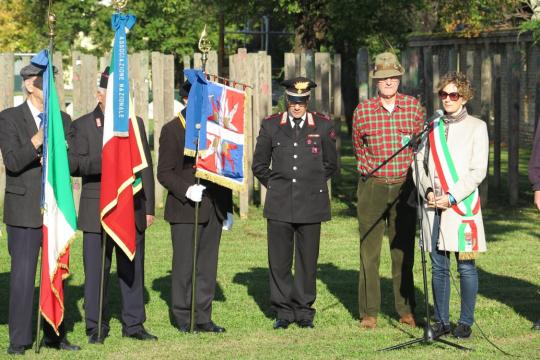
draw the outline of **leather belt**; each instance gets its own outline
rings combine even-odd
[[[390,185],[396,184],[400,184],[405,182],[406,178],[406,175],[405,177],[397,178],[390,178],[376,177],[372,177],[373,181],[374,181],[378,183]]]

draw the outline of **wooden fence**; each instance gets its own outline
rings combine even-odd
[[[491,141],[493,145],[493,188],[499,192],[502,186],[501,175],[501,153],[505,146],[508,154],[507,186],[510,204],[514,206],[518,202],[519,180],[519,147],[530,147],[534,134],[535,127],[540,114],[540,53],[538,47],[533,45],[531,34],[519,34],[515,31],[497,31],[499,32],[484,33],[475,38],[459,38],[451,36],[420,36],[411,38],[406,49],[402,53],[401,61],[405,70],[400,91],[420,98],[429,117],[437,109],[441,107],[437,94],[437,85],[441,77],[449,71],[463,71],[472,83],[475,93],[474,98],[466,104],[469,112],[487,122]],[[368,72],[371,67],[370,56],[365,49],[359,49],[357,59],[357,81],[360,99],[376,93],[368,80]],[[484,200],[487,200],[487,180],[481,188]]]
[[[252,155],[262,119],[273,112],[272,103],[272,65],[270,56],[264,52],[248,53],[246,49],[239,49],[237,54],[230,56],[229,61],[228,74],[218,74],[218,57],[215,51],[209,53],[206,69],[207,74],[229,77],[229,86],[236,82],[250,85],[246,88],[248,99],[245,116],[247,128],[248,168],[248,185],[247,190],[239,194],[240,217],[247,218],[250,204],[264,202],[265,191],[253,177],[251,170]],[[144,119],[150,144],[154,151],[154,172],[156,170],[159,147],[159,135],[164,124],[174,117],[174,90],[175,76],[183,76],[181,69],[175,69],[175,60],[173,55],[167,55],[156,52],[142,52],[129,55],[130,89],[133,96],[136,113]],[[303,54],[285,54],[286,65],[284,71],[285,78],[303,75],[313,79],[319,84],[312,99],[311,108],[321,112],[329,113],[338,121],[342,120],[341,77],[341,59],[338,53],[332,57],[326,53],[305,53]],[[69,58],[69,66],[62,72],[62,54],[54,54],[55,64],[60,68],[56,82],[63,109],[70,103],[69,109],[75,119],[93,110],[97,104],[95,94],[100,73],[110,61],[109,55],[99,59],[94,56],[73,51]],[[0,85],[0,92],[5,95],[0,98],[0,111],[13,105],[15,63],[17,56],[9,54],[0,54],[0,78],[5,79]],[[201,54],[195,53],[193,57],[184,56],[180,62],[184,68],[201,68]],[[156,207],[163,207],[164,190],[156,180]],[[5,170],[0,160],[0,201],[4,199]],[[73,178],[73,185],[77,208],[80,194],[80,178]],[[71,80],[71,91],[64,91],[64,80],[62,74]],[[152,103],[153,118],[149,119],[149,103]],[[29,56],[22,58],[26,64],[29,60]]]

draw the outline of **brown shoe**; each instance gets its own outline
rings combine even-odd
[[[377,323],[377,319],[376,317],[368,316],[367,315],[363,317],[360,323],[360,326],[367,329],[372,329],[376,328]]]
[[[416,327],[416,323],[414,317],[412,313],[407,313],[409,314],[404,314],[399,320],[400,323],[403,323],[412,327]]]

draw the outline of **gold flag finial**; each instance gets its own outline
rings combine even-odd
[[[124,10],[127,6],[128,0],[112,0],[111,2],[116,11],[120,12]]]

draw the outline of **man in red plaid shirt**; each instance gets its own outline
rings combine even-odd
[[[376,56],[374,69],[369,76],[377,83],[378,96],[362,101],[356,108],[353,118],[353,141],[358,171],[361,177],[358,183],[357,196],[357,214],[359,223],[360,243],[359,310],[362,328],[375,328],[381,300],[379,271],[380,255],[383,237],[386,227],[390,245],[395,308],[400,316],[400,321],[413,327],[416,325],[413,314],[415,303],[413,277],[415,229],[415,209],[406,203],[414,188],[410,168],[413,158],[413,151],[408,147],[367,179],[362,178],[411,140],[412,136],[420,131],[424,120],[423,111],[418,99],[397,92],[404,71],[393,53],[383,53]]]

